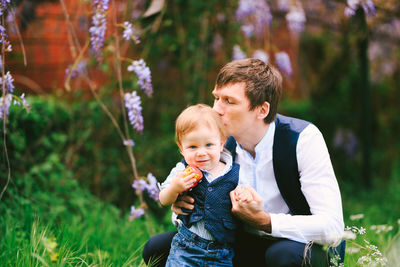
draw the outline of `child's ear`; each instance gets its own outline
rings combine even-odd
[[[180,154],[184,155],[183,154],[182,151],[182,147],[181,144],[177,144],[179,149]]]

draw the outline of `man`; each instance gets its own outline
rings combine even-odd
[[[232,152],[236,162],[240,164],[239,181],[240,185],[230,193],[232,204],[232,212],[243,221],[243,229],[237,229],[237,240],[234,245],[235,251],[234,266],[325,266],[329,265],[327,253],[322,249],[322,245],[336,246],[342,238],[344,227],[340,192],[334,173],[327,148],[321,133],[314,125],[305,121],[277,115],[277,109],[282,90],[282,78],[278,71],[258,59],[246,59],[228,63],[219,72],[213,94],[215,98],[214,108],[220,115],[227,129],[228,135],[234,137],[228,140],[226,147]],[[151,256],[156,256],[166,252],[174,233],[166,233],[150,238],[143,251],[145,262]],[[193,199],[184,198],[173,206],[172,210],[176,213],[182,213],[181,208],[192,208]]]

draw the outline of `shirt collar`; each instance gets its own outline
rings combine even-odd
[[[232,156],[230,152],[226,149],[224,148],[222,152],[221,153],[220,161],[224,162],[225,164],[225,166],[223,170],[219,175],[218,177],[222,176],[229,172],[231,170],[233,162]],[[207,171],[203,170],[202,171],[207,175],[211,175],[212,177],[212,174]]]
[[[271,150],[273,145],[273,141],[275,130],[275,122],[271,122],[273,123],[270,123],[267,131],[265,135],[261,140],[256,146],[255,149],[256,155],[260,153],[262,153],[269,150],[270,148]]]
[[[255,147],[256,158],[257,157],[262,156],[264,152],[265,153],[269,151],[272,151],[273,142],[275,131],[276,125],[275,127],[275,122],[271,122],[273,123],[270,123],[267,131],[263,138],[260,141]],[[243,149],[241,145],[237,143],[236,151],[238,154],[245,155],[245,154],[250,156],[248,157],[251,157],[249,153]]]

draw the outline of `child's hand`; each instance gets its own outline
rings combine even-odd
[[[247,189],[242,185],[240,185],[236,188],[237,189],[233,191],[234,193],[235,200],[241,203],[248,203],[253,200],[253,197],[249,190],[245,190]]]
[[[176,193],[180,194],[194,186],[197,181],[195,178],[196,173],[190,173],[189,176],[186,172],[182,171],[180,172],[178,172],[171,182],[171,185]]]
[[[194,177],[195,181],[196,180],[192,186],[188,189],[186,191],[196,186],[201,179],[202,179],[203,175],[203,174],[199,168],[191,166],[187,166],[184,171],[184,172],[186,175],[195,174]]]

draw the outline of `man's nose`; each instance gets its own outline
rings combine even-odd
[[[223,115],[223,109],[221,107],[220,100],[214,100],[214,103],[213,108],[219,115]]]

